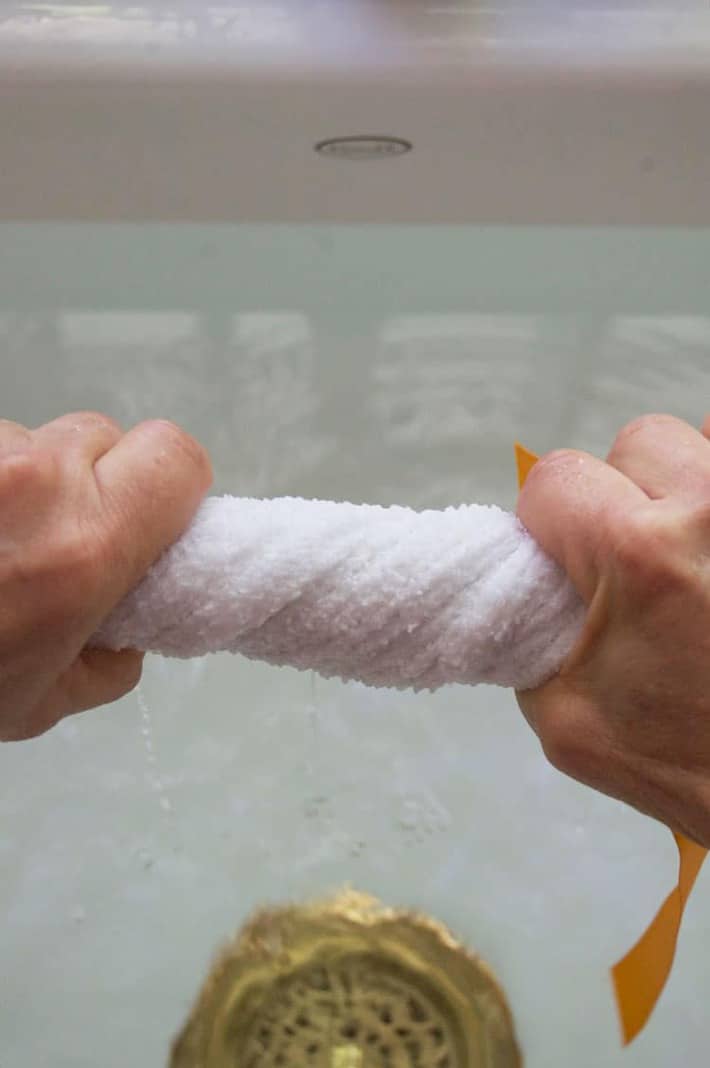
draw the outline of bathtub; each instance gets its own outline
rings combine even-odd
[[[102,409],[128,426],[152,415],[175,419],[207,444],[214,460],[216,492],[270,496],[285,494],[436,507],[465,500],[515,506],[514,439],[539,452],[564,444],[604,455],[620,425],[644,411],[664,410],[699,424],[710,394],[710,156],[708,145],[710,17],[704,4],[496,6],[368,3],[292,3],[227,6],[3,4],[0,35],[0,414],[33,426],[71,409]],[[676,860],[668,831],[621,805],[578,786],[547,765],[507,690],[453,687],[429,696],[373,690],[223,656],[187,662],[147,658],[141,689],[115,705],[69,720],[34,742],[0,748],[0,1064],[13,1068],[111,1068],[162,1065],[216,950],[260,904],[310,900],[347,884],[438,918],[491,964],[507,994],[528,1068],[701,1065],[708,1060],[707,977],[710,872],[702,872],[684,922],[674,974],[649,1025],[627,1052],[621,1049],[607,970],[639,934],[674,881]]]

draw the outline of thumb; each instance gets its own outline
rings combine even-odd
[[[519,495],[517,509],[518,518],[541,546],[566,572],[585,602],[590,603],[598,584],[606,535],[619,527],[619,522],[631,512],[648,503],[648,497],[638,486],[618,470],[590,454],[574,450],[557,450],[546,455],[533,466]]]

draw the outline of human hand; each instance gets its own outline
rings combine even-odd
[[[21,740],[41,734],[67,715],[116,700],[138,684],[143,655],[135,651],[111,652],[84,647],[99,624],[189,523],[212,479],[210,463],[203,447],[176,426],[162,421],[145,422],[127,433],[105,416],[91,413],[68,414],[34,431],[0,419],[0,741]]]
[[[648,415],[629,424],[618,435],[605,463],[586,453],[563,449],[546,455],[533,468],[519,496],[517,515],[540,544],[564,569],[589,607],[584,630],[557,676],[537,689],[517,692],[518,702],[552,764],[563,772],[658,819],[707,847],[710,842],[710,416],[700,432],[673,416]]]

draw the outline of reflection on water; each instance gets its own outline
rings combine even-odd
[[[699,314],[624,315],[623,309],[591,310],[583,306],[532,313],[433,311],[386,314],[377,283],[369,291],[360,276],[353,314],[318,306],[317,294],[303,281],[303,307],[269,307],[267,291],[251,308],[237,310],[227,296],[205,308],[96,308],[95,293],[80,307],[75,283],[71,307],[51,307],[45,293],[34,301],[30,284],[22,308],[0,308],[3,414],[35,425],[70,409],[99,409],[128,426],[148,417],[171,417],[201,438],[212,452],[217,490],[258,495],[296,494],[434,506],[466,500],[511,501],[511,442],[520,437],[539,452],[565,444],[604,455],[621,424],[646,411],[664,410],[697,423],[703,418],[710,379],[710,317]]]
[[[710,318],[703,316],[618,317],[608,322],[599,343],[591,375],[581,388],[583,400],[579,413],[579,425],[576,431],[577,440],[588,442],[585,447],[603,452],[621,425],[633,414],[660,411],[678,415],[697,425],[710,407]]]

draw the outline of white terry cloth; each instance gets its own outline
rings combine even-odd
[[[494,506],[464,505],[439,511],[286,498],[267,500],[215,496],[204,501],[189,529],[155,564],[140,585],[119,604],[92,639],[91,645],[112,649],[133,648],[182,658],[227,650],[252,658],[379,686],[430,690],[447,683],[492,683],[524,689],[537,686],[555,673],[580,633],[586,608],[562,570],[544,553],[515,516]]]

